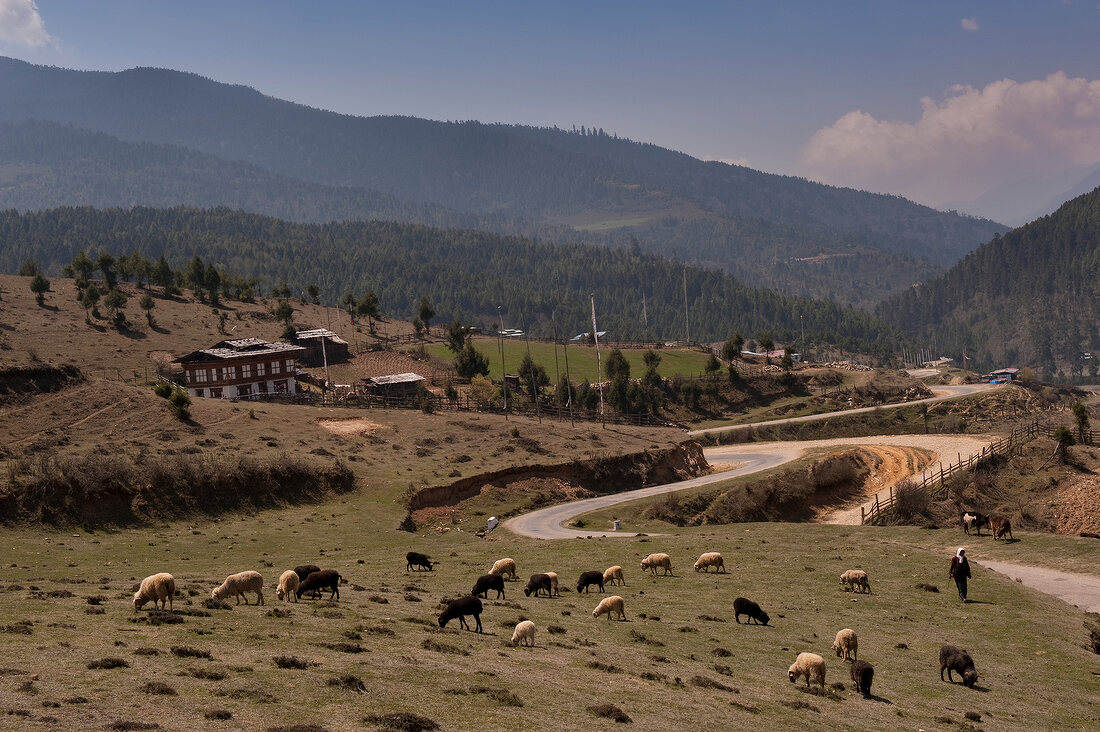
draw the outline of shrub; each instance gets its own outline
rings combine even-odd
[[[211,720],[228,720],[232,718],[232,713],[227,710],[215,709],[213,710],[209,710],[204,713],[204,718]]]
[[[618,723],[622,723],[627,724],[632,723],[632,719],[622,710],[618,707],[609,703],[602,704],[587,707],[587,711],[596,716],[606,718]]]
[[[159,655],[160,651],[158,649],[149,647],[139,647],[132,652],[136,655],[145,656],[155,656]]]
[[[194,678],[218,681],[223,680],[228,676],[225,672],[217,669],[195,668],[190,668],[185,673],[186,675]]]
[[[399,732],[431,732],[440,728],[434,720],[416,714],[404,712],[383,714],[373,714],[363,718],[364,723],[378,726],[384,729]]]
[[[125,731],[148,730],[160,729],[160,725],[152,722],[144,722],[129,720],[118,720],[106,726],[108,730],[121,730]]]
[[[437,642],[430,639],[424,639],[420,646],[425,649],[442,653],[466,656],[471,654],[464,649],[442,643]]]
[[[504,689],[500,689],[481,686],[475,686],[470,688],[470,694],[479,694],[484,695],[495,701],[502,706],[523,707],[524,705],[521,699],[512,692]]]
[[[918,583],[915,588],[921,589],[927,592],[935,593],[939,593],[939,589],[938,586],[933,585],[926,583]]]
[[[349,674],[345,674],[340,676],[328,679],[327,686],[342,688],[360,693],[366,692],[366,687],[363,681],[359,677]]]
[[[307,660],[301,659],[295,656],[289,656],[284,655],[275,657],[273,661],[280,669],[304,669],[308,668],[310,664]]]
[[[177,692],[171,687],[164,682],[156,681],[145,682],[140,688],[140,691],[147,694],[164,695],[177,695]]]
[[[172,646],[170,649],[172,654],[179,657],[185,657],[212,659],[210,652],[203,650],[185,646]]]
[[[899,518],[903,521],[909,521],[919,516],[927,516],[931,503],[931,498],[927,490],[921,485],[906,479],[895,486],[895,510]]]
[[[694,676],[691,680],[691,684],[699,688],[714,689],[731,692],[738,693],[738,690],[732,687],[727,686],[717,681],[701,676]]]

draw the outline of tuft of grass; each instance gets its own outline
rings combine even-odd
[[[286,618],[292,615],[292,610],[284,610],[279,608],[275,608],[265,613],[269,617],[282,618]]]
[[[564,627],[556,625],[549,625],[547,628],[547,632],[553,635],[564,634],[568,631]]]
[[[630,632],[630,637],[633,642],[642,643],[648,645],[659,647],[663,647],[665,644],[660,641],[650,639],[643,634],[633,629]]]
[[[85,704],[89,701],[86,697],[77,695],[79,696],[66,697],[63,701],[68,704]]]
[[[428,717],[406,712],[398,712],[385,714],[372,714],[363,718],[363,723],[374,725],[384,730],[398,732],[431,732],[440,729],[440,725]]]
[[[936,593],[940,592],[938,586],[926,583],[918,583],[915,588],[923,590],[927,592]]]
[[[160,652],[158,649],[150,647],[139,647],[133,651],[134,655],[145,656],[156,656],[160,654]]]
[[[224,600],[209,597],[204,599],[201,604],[203,608],[211,610],[232,610],[232,606]]]
[[[147,694],[162,695],[177,695],[176,690],[164,682],[158,681],[148,681],[140,687],[140,691]]]
[[[203,650],[185,646],[171,646],[170,650],[173,655],[183,658],[201,658],[211,660],[212,658],[210,652]]]
[[[731,687],[709,678],[697,675],[692,678],[690,682],[692,685],[700,688],[713,689],[735,693],[739,693],[738,689]]]
[[[281,655],[273,658],[274,663],[281,669],[305,669],[309,667],[310,661],[293,656]]]
[[[733,654],[728,650],[721,647],[713,649],[712,654],[717,657],[729,657]]]
[[[435,641],[431,639],[424,639],[421,644],[422,649],[434,651],[441,653],[468,656],[470,655],[469,651],[453,646]]]
[[[608,673],[620,673],[622,670],[612,664],[607,664],[597,661],[589,661],[586,665],[590,668],[597,670],[604,671]]]
[[[469,692],[470,694],[477,695],[484,695],[495,701],[502,706],[519,707],[523,707],[524,705],[521,699],[514,693],[505,689],[501,689],[482,686],[471,686]]]
[[[209,680],[219,681],[224,680],[227,676],[226,672],[217,669],[199,668],[190,668],[181,674],[195,678]]]
[[[811,703],[799,700],[793,701],[782,700],[780,704],[794,710],[804,709],[815,712],[820,713],[820,709]]]
[[[153,722],[145,722],[130,720],[118,720],[106,726],[108,730],[121,730],[126,731],[151,730],[160,729],[160,725]]]
[[[120,658],[110,657],[106,657],[101,659],[91,661],[87,665],[87,669],[105,669],[128,668],[130,663]]]
[[[596,705],[587,707],[587,711],[598,717],[606,718],[618,723],[631,724],[632,720],[621,708],[609,703]]]
[[[354,654],[365,652],[367,650],[359,643],[338,642],[332,643],[323,642],[317,644],[322,647],[340,652]]]
[[[364,633],[368,635],[375,635],[389,637],[396,637],[396,631],[384,626],[360,626],[356,629],[361,633]]]
[[[969,711],[964,714],[964,716],[967,720],[975,722],[980,722],[982,718],[980,713]]]
[[[328,679],[327,684],[328,686],[350,690],[358,693],[362,693],[366,691],[366,687],[362,679],[351,674],[345,674],[340,676]]]
[[[221,709],[215,709],[211,710],[204,711],[204,717],[209,720],[227,720],[231,719],[233,715],[230,711]]]

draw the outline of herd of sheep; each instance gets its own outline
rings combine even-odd
[[[472,630],[465,618],[473,617],[475,632],[482,633],[483,597],[488,599],[488,592],[495,591],[497,599],[505,599],[505,579],[518,580],[517,564],[511,557],[495,561],[487,573],[477,578],[469,595],[448,601],[437,619],[440,627],[445,627],[451,620],[458,619],[461,628]],[[330,599],[339,599],[339,586],[343,580],[337,570],[320,568],[314,565],[303,565],[281,573],[276,592],[279,600],[295,602],[308,592],[319,598],[321,590],[330,590]],[[837,632],[832,648],[838,658],[851,663],[850,674],[858,692],[869,698],[875,668],[870,663],[858,659],[858,639],[854,630],[846,628]],[[133,598],[135,612],[151,601],[155,608],[171,610],[176,587],[173,575],[159,572],[143,579]],[[211,599],[222,601],[233,596],[239,606],[242,596],[248,605],[248,593],[255,593],[258,606],[264,604],[262,575],[250,570],[230,575],[211,591]],[[973,686],[978,678],[973,661],[967,652],[946,644],[940,651],[940,678],[947,670],[947,681],[953,681],[952,672],[958,673],[966,686]],[[825,687],[826,665],[822,655],[802,651],[787,671],[791,684],[804,677],[808,688],[813,683]],[[622,566],[616,565],[603,570],[583,571],[577,582],[576,593],[588,593],[594,585],[602,594],[606,586],[626,585]],[[527,597],[560,595],[558,574],[554,572],[532,574],[523,590]],[[749,622],[767,626],[771,618],[758,604],[743,597],[734,600],[734,617],[738,624],[743,614]],[[605,614],[608,619],[626,620],[624,597],[613,595],[602,599],[592,611],[593,619]],[[868,575],[864,570],[849,570],[840,575],[840,583],[856,592],[871,593]],[[659,567],[665,575],[673,575],[671,556],[654,552],[641,561],[640,567],[656,576]],[[523,620],[515,626],[511,645],[535,646],[536,624],[529,620]],[[725,571],[723,557],[719,552],[705,552],[694,564],[694,572]],[[416,551],[406,554],[406,571],[433,570],[431,558]]]

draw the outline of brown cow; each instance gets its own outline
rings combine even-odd
[[[1006,541],[1011,540],[1015,541],[1012,533],[1010,521],[1008,517],[1000,515],[991,515],[988,519],[989,527],[993,535],[993,539],[1003,539],[1007,535]]]

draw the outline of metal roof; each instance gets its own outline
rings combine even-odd
[[[425,380],[424,377],[412,372],[372,377],[366,380],[375,385],[388,385],[402,383],[408,383],[421,381]]]
[[[309,339],[324,338],[336,343],[348,343],[331,331],[323,328],[307,330],[296,332],[296,340],[302,340]]]
[[[268,342],[258,338],[250,338],[237,340],[228,340],[217,343],[211,348],[194,351],[174,360],[177,363],[187,363],[207,361],[218,361],[249,358],[279,354],[295,354],[306,351],[303,347],[283,342]]]

